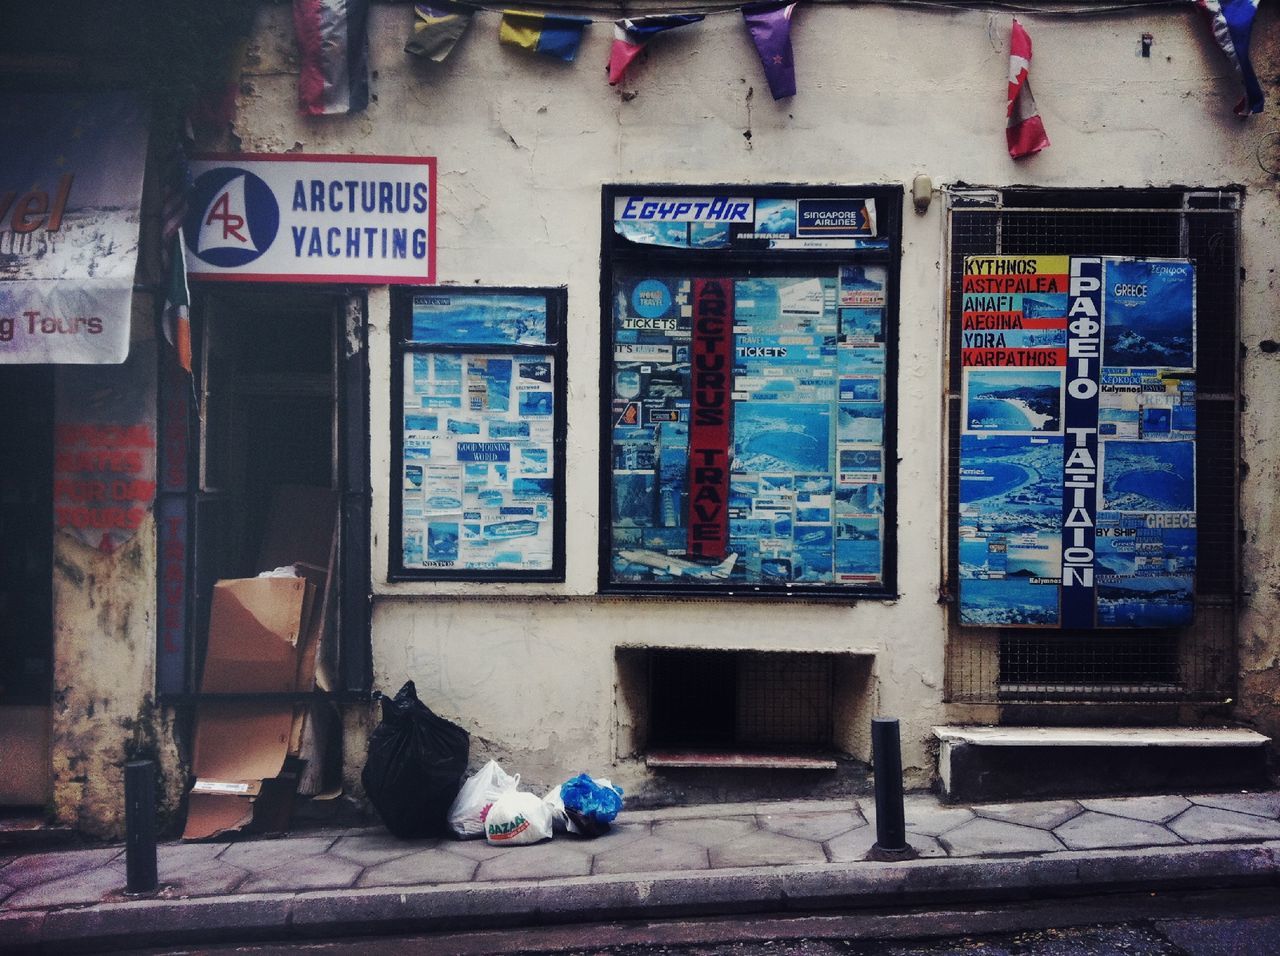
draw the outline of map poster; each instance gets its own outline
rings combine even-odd
[[[965,625],[1067,628],[1176,627],[1192,622],[1196,552],[1195,423],[1195,267],[1186,261],[1053,256],[976,256],[965,259],[960,317],[962,382],[958,520],[960,620]]]

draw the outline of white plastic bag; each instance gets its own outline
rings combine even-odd
[[[561,794],[561,785],[554,785],[543,798],[551,813],[554,831],[574,833],[578,832],[576,826],[569,820]]]
[[[551,812],[555,832],[567,832],[571,834],[591,836],[597,836],[608,829],[607,823],[600,829],[595,832],[585,833],[583,829],[567,811],[562,794],[564,783],[551,788],[542,799]],[[594,782],[602,786],[615,789],[609,779],[602,778]]]
[[[501,795],[518,787],[519,775],[513,777],[505,772],[496,761],[491,760],[464,782],[448,812],[447,819],[451,831],[461,838],[477,838],[485,835],[485,817],[490,807]]]
[[[527,845],[551,838],[553,829],[551,808],[542,800],[532,793],[518,791],[513,789],[502,794],[491,806],[485,819],[485,833],[488,843],[496,845]]]

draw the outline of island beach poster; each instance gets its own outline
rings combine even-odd
[[[1063,373],[1061,369],[975,369],[967,369],[964,376],[964,431],[1062,434],[1062,407]]]
[[[1059,436],[961,435],[959,558],[960,617],[962,624],[992,626],[1057,626],[1059,619],[1059,588],[1063,477],[1063,439]]]

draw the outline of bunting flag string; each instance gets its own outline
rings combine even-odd
[[[615,24],[615,33],[608,66],[608,83],[616,86],[621,80],[627,68],[657,34],[704,20],[703,14],[678,14],[674,15],[659,15],[617,20]]]
[[[446,0],[437,0],[431,3],[414,3],[413,33],[405,45],[405,52],[437,62],[444,62],[469,25],[475,12],[475,8],[451,3]]]
[[[1243,85],[1244,95],[1235,107],[1235,114],[1242,116],[1261,113],[1264,108],[1264,94],[1251,63],[1249,49],[1254,19],[1259,5],[1259,0],[1196,0],[1197,6],[1208,20],[1216,42],[1226,55]]]
[[[572,16],[505,10],[502,16],[499,35],[500,43],[515,46],[571,63],[576,58],[584,28],[591,23],[589,18]]]
[[[1016,159],[1035,154],[1050,145],[1029,85],[1029,70],[1032,57],[1032,45],[1030,36],[1015,18],[1011,27],[1006,139],[1010,156]]]
[[[312,115],[359,111],[369,100],[367,23],[370,0],[291,0],[300,57],[299,98],[301,112]],[[796,95],[791,26],[798,0],[754,0],[744,5],[717,7],[709,13],[740,12],[759,56],[774,100]],[[1200,10],[1242,84],[1245,94],[1235,108],[1239,115],[1259,114],[1264,110],[1264,93],[1250,61],[1251,32],[1260,0],[1181,0]],[[1050,144],[1028,83],[1032,48],[1029,35],[1015,17],[1012,23],[1006,135],[1009,154],[1015,158],[1033,155]],[[503,10],[498,41],[567,62],[575,61],[585,28],[594,21],[589,17],[524,10]],[[413,33],[404,46],[407,53],[440,62],[446,60],[477,12],[488,7],[446,0],[414,3]],[[616,20],[607,70],[609,85],[619,85],[629,67],[657,34],[704,20],[707,13],[655,14]],[[1155,5],[1155,0],[1117,0],[1112,5],[1037,11],[1042,13],[1080,16]],[[918,0],[922,5],[973,9],[969,3],[943,0]],[[994,8],[1021,8],[1020,4],[991,0]]]
[[[793,1],[789,3],[772,3],[750,4],[742,8],[743,17],[761,59],[772,96],[775,100],[796,95],[796,87],[791,39],[791,20],[797,4]]]
[[[357,112],[366,108],[369,97],[369,76],[367,30],[369,0],[293,0],[293,19],[301,62],[299,81],[299,103],[302,114],[311,115]]]

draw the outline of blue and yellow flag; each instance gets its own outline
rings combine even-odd
[[[472,7],[451,3],[446,0],[436,0],[430,3],[415,3],[413,33],[405,45],[405,52],[439,62],[445,60],[467,28],[475,11]]]
[[[584,28],[591,22],[588,18],[532,12],[505,10],[501,20],[499,39],[501,43],[519,47],[570,62],[576,57]]]

